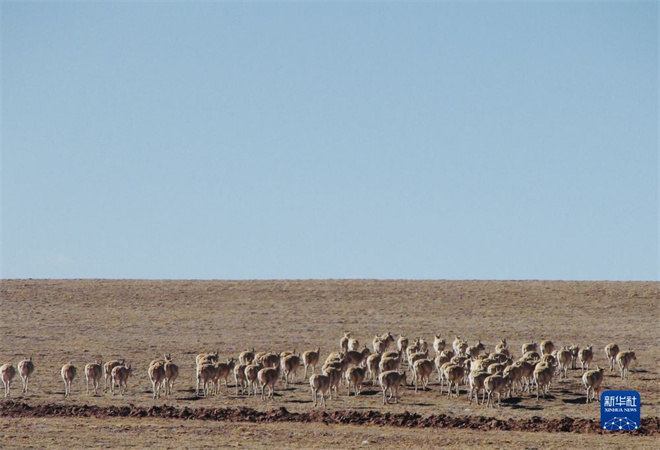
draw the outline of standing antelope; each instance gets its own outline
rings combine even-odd
[[[132,372],[131,364],[127,365],[123,365],[113,368],[111,375],[112,380],[112,384],[111,391],[114,396],[114,388],[116,384],[118,387],[119,393],[122,397],[124,395],[127,385],[127,381]]]
[[[269,397],[272,401],[274,398],[274,391],[275,385],[280,375],[280,367],[278,366],[274,368],[272,367],[267,367],[260,370],[257,375],[261,390],[261,397],[264,401]],[[269,392],[266,397],[265,390],[267,386],[269,388]]]
[[[94,363],[90,363],[85,366],[86,390],[87,395],[89,395],[89,386],[91,380],[92,384],[94,395],[97,395],[99,383],[103,375],[103,368],[102,363],[98,361]]]
[[[614,369],[614,364],[617,356],[619,352],[619,347],[618,345],[614,343],[609,343],[605,348],[605,353],[608,359],[610,366],[610,371],[611,373]]]
[[[586,395],[587,399],[586,402],[588,403],[596,398],[603,380],[604,374],[604,369],[602,369],[598,366],[596,366],[596,370],[592,370],[585,372],[582,376],[583,383],[586,389]],[[600,402],[600,397],[598,397],[598,398]]]
[[[104,392],[106,392],[109,384],[111,380],[111,375],[113,368],[124,364],[125,360],[114,360],[106,362],[103,366],[104,370]]]
[[[353,391],[355,396],[359,395],[361,391],[361,386],[366,374],[366,370],[361,367],[351,367],[347,369],[345,376],[348,386],[349,394],[350,396],[351,386],[353,387]]]
[[[166,396],[172,395],[174,383],[177,378],[179,374],[179,370],[178,365],[174,364],[171,357],[165,361],[164,366],[165,375],[164,379],[165,387],[165,392]]]
[[[351,333],[349,332],[344,332],[344,336],[340,339],[340,348],[341,352],[345,352],[344,353],[348,351],[349,340],[351,339]]]
[[[318,374],[313,374],[309,380],[312,393],[313,397],[313,404],[315,408],[317,405],[317,401],[319,390],[321,394],[321,406],[324,407],[326,406],[326,395],[330,387],[330,381],[328,375]]]
[[[401,384],[405,385],[407,383],[405,371],[387,371],[380,374],[379,380],[383,395],[383,405],[390,403],[394,397],[394,403],[397,403],[399,398],[399,389]],[[389,390],[389,397],[385,396]]]
[[[579,350],[578,355],[578,359],[580,360],[582,371],[582,375],[585,371],[585,365],[588,372],[589,366],[593,359],[593,346],[591,345],[586,347]]]
[[[621,378],[623,379],[627,378],[628,374],[628,368],[630,364],[633,360],[636,360],[636,356],[634,351],[630,350],[628,351],[620,352],[617,356],[617,362],[621,370]]]
[[[0,367],[0,376],[3,382],[5,390],[5,397],[10,397],[10,393],[11,383],[16,373],[15,368],[10,364],[5,364]]]
[[[315,350],[305,351],[302,356],[303,358],[303,362],[305,370],[304,374],[304,378],[307,379],[307,375],[308,367],[312,367],[312,374],[314,374],[316,365],[318,364],[320,353],[320,346]]]
[[[77,371],[76,367],[70,362],[64,365],[61,370],[61,375],[64,382],[65,387],[65,391],[64,396],[67,397],[71,394],[71,384],[76,375]]]
[[[164,361],[160,360],[155,360],[150,363],[148,370],[148,374],[149,378],[152,383],[153,393],[153,399],[159,399],[161,385],[165,378],[165,365]],[[197,394],[198,396],[199,384],[199,379],[198,377]]]
[[[23,383],[23,393],[27,394],[28,390],[29,380],[30,377],[34,371],[34,364],[32,361],[32,356],[27,359],[23,360],[18,363],[18,371],[22,379]]]

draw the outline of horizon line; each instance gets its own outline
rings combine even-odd
[[[0,282],[9,281],[86,281],[157,281],[180,282],[240,282],[261,281],[265,282],[308,281],[379,281],[434,282],[444,282],[448,281],[467,282],[603,282],[626,283],[660,283],[660,280],[605,279],[573,279],[513,278],[508,279],[490,278],[118,278],[96,277],[64,278],[49,278],[31,277],[23,278],[17,277],[15,278],[0,278]]]

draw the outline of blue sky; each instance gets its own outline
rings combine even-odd
[[[658,122],[658,2],[362,3],[74,3],[2,2],[2,278],[154,278],[205,279],[300,278],[523,279],[658,280]]]

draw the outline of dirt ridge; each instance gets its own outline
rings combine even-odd
[[[0,417],[16,418],[21,417],[41,418],[46,417],[90,417],[99,418],[122,417],[141,418],[146,417],[179,419],[261,423],[288,422],[388,426],[412,428],[447,428],[492,431],[563,432],[597,434],[604,433],[596,420],[565,417],[558,419],[544,419],[537,416],[527,419],[512,419],[504,420],[491,417],[477,416],[456,416],[443,414],[426,416],[408,412],[394,414],[372,410],[363,412],[347,410],[333,411],[323,411],[319,410],[300,413],[289,412],[285,407],[275,408],[269,411],[260,411],[246,407],[224,408],[180,408],[168,405],[145,407],[130,405],[104,407],[84,404],[56,404],[52,403],[31,405],[25,402],[8,400],[0,403]],[[648,436],[660,434],[660,417],[642,418],[642,426],[639,430],[621,432],[630,435]]]

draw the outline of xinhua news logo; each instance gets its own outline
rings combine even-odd
[[[601,394],[601,428],[608,431],[629,431],[638,429],[641,424],[641,415],[640,411],[641,403],[641,398],[639,392],[635,391],[606,391]]]

